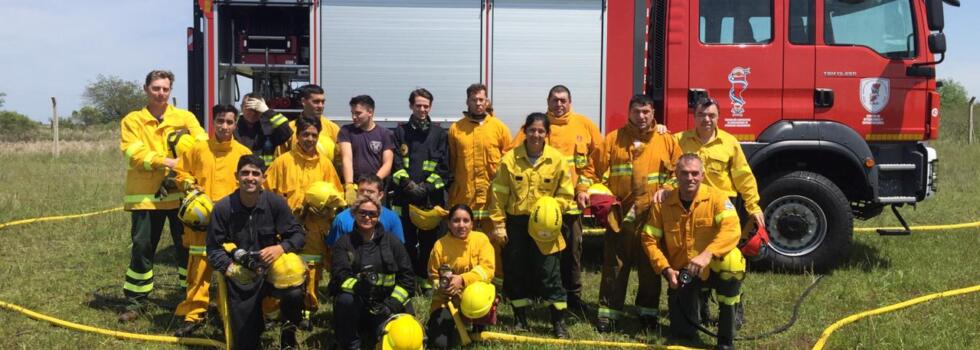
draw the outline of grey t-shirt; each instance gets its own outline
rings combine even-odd
[[[394,150],[394,135],[392,131],[377,125],[370,131],[365,131],[353,125],[349,124],[341,127],[338,136],[338,143],[342,143],[346,142],[351,144],[353,160],[353,172],[355,181],[361,176],[365,174],[376,174],[383,163],[383,150]]]

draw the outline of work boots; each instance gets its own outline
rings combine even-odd
[[[718,327],[717,338],[717,344],[716,349],[734,349],[734,341],[736,328],[735,315],[735,305],[727,305],[719,303]]]
[[[280,331],[280,350],[287,350],[297,349],[298,345],[296,338],[296,325],[288,324],[284,325]]]
[[[553,328],[553,333],[556,338],[565,339],[569,338],[569,334],[565,327],[564,322],[565,313],[564,310],[560,310],[553,306],[550,309],[551,317],[551,321]]]
[[[177,337],[187,337],[191,335],[199,328],[203,325],[203,322],[194,322],[184,321],[182,325],[175,331],[174,336]]]
[[[515,322],[514,325],[514,331],[516,332],[529,331],[529,324],[527,320],[527,307],[513,307],[514,317]]]
[[[567,309],[569,314],[580,318],[584,320],[586,319],[586,305],[585,303],[578,294],[568,293],[567,296]]]
[[[599,317],[596,326],[596,331],[600,333],[610,333],[615,331],[615,320],[605,317]]]

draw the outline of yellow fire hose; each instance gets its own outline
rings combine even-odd
[[[170,336],[150,335],[109,330],[66,321],[32,311],[17,305],[0,301],[0,307],[23,314],[34,319],[47,322],[60,327],[109,336],[121,339],[221,348],[227,348],[231,343],[227,317],[222,317],[227,343],[205,338],[181,338]],[[532,337],[493,332],[471,333],[472,339],[478,341],[489,341],[563,345],[580,345],[625,348],[680,350],[696,350],[696,348],[673,345],[654,345],[638,343],[586,340],[573,340]],[[980,292],[980,285],[931,294],[888,306],[852,315],[838,321],[826,328],[812,350],[822,350],[832,332],[846,325],[870,316],[890,312],[934,299],[971,293]],[[0,224],[0,229],[24,224],[80,218],[120,211],[124,207],[118,207],[89,213],[24,219]],[[980,227],[980,221],[969,223],[938,225],[912,226],[912,231],[922,231],[952,229],[973,228]],[[875,232],[878,228],[855,228],[854,232]],[[221,304],[218,311],[223,316],[227,314],[227,304]],[[223,279],[219,278],[219,295],[223,294],[225,287]],[[886,227],[882,229],[902,229],[899,227]],[[601,232],[597,229],[589,234],[597,234]]]
[[[852,315],[839,320],[824,330],[812,349],[817,350],[822,350],[827,341],[833,332],[846,325],[867,317],[897,310],[928,301],[939,298],[961,295],[971,293],[980,292],[980,284],[975,286],[936,293],[926,295],[888,306],[867,311]]]
[[[647,349],[680,350],[698,350],[697,348],[693,348],[676,345],[654,345],[631,342],[621,342],[586,340],[575,340],[546,338],[523,336],[494,332],[485,331],[478,333],[472,333],[471,338],[478,341],[493,341],[515,343],[546,344],[555,345],[571,345],[594,346],[624,348]]]
[[[225,348],[225,344],[215,340],[203,338],[182,338],[171,336],[141,334],[109,330],[62,320],[27,309],[20,306],[0,301],[0,307],[23,314],[29,317],[40,321],[44,321],[60,327],[86,332],[104,335],[127,340],[134,340],[196,346],[205,346],[219,348]]]
[[[36,218],[19,220],[0,224],[0,229],[2,229],[13,226],[32,223],[40,222],[64,220],[91,216],[109,213],[122,210],[124,207],[117,207],[100,211],[80,214],[57,216],[53,216]]]

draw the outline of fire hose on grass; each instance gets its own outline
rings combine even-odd
[[[170,336],[141,334],[104,329],[63,320],[36,312],[14,304],[0,301],[0,308],[20,313],[31,318],[69,329],[114,337],[119,339],[222,348],[228,348],[231,344],[231,335],[228,331],[227,317],[222,317],[226,342],[203,338],[182,338]],[[514,335],[494,332],[471,333],[471,338],[476,341],[494,341],[539,344],[599,346],[606,347],[680,350],[693,349],[688,347],[673,345],[654,345],[637,343],[585,340],[554,339]],[[890,312],[935,299],[972,293],[980,292],[980,284],[972,287],[958,289],[926,295],[885,307],[867,311],[849,316],[834,323],[823,332],[813,349],[818,350],[822,349],[833,332],[846,325],[866,317]],[[24,224],[81,218],[120,211],[122,206],[104,210],[80,214],[53,216],[18,220],[0,224],[0,230],[10,227]],[[788,324],[759,336],[740,337],[741,340],[756,339],[783,331],[795,321],[800,304],[820,279],[819,277],[804,292],[794,306],[793,316]],[[912,230],[921,231],[972,228],[980,227],[980,221],[969,223],[938,225],[912,226]],[[854,232],[874,232],[879,228],[856,228]],[[227,305],[219,305],[219,312],[223,316],[227,316]],[[224,280],[219,278],[219,290],[225,289]]]

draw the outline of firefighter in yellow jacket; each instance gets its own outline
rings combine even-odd
[[[450,208],[448,222],[449,234],[445,235],[436,242],[428,260],[428,278],[437,289],[433,295],[430,307],[430,316],[427,325],[427,333],[429,348],[438,349],[456,347],[456,330],[454,320],[445,303],[451,299],[456,307],[460,307],[460,295],[466,287],[478,282],[492,283],[495,260],[493,248],[487,236],[481,232],[473,230],[472,211],[466,204],[459,204]],[[447,266],[451,271],[445,276],[440,275],[442,266]]]
[[[603,145],[600,173],[608,173],[608,188],[622,204],[623,211],[620,233],[608,230],[604,236],[604,256],[600,288],[597,331],[608,332],[615,330],[615,321],[623,317],[623,310],[631,269],[636,266],[639,284],[635,302],[642,322],[652,327],[656,324],[660,297],[660,280],[650,267],[639,244],[641,227],[648,210],[653,194],[661,188],[673,186],[673,164],[682,154],[680,147],[671,136],[660,132],[655,120],[653,102],[647,95],[636,95],[629,102],[629,117],[627,125],[608,134]]]
[[[181,279],[186,276],[187,250],[181,243],[182,239],[183,225],[178,221],[177,212],[182,194],[177,190],[175,181],[167,175],[177,164],[176,144],[168,151],[167,137],[181,133],[191,135],[184,140],[207,140],[207,135],[193,114],[168,104],[175,75],[168,71],[155,70],[150,72],[145,79],[144,90],[148,98],[147,106],[140,110],[131,112],[122,119],[120,149],[124,152],[128,167],[125,187],[124,208],[131,213],[131,235],[132,239],[131,260],[125,275],[124,293],[128,302],[126,308],[119,316],[120,321],[127,322],[136,318],[146,301],[147,296],[153,289],[153,266],[155,253],[165,221],[169,221],[170,230],[176,252],[177,263]]]
[[[572,184],[570,168],[563,155],[545,142],[550,130],[550,122],[544,113],[532,113],[527,118],[523,127],[526,137],[525,142],[507,153],[501,161],[492,185],[493,198],[490,204],[490,213],[494,226],[494,236],[504,244],[503,255],[505,272],[504,291],[512,303],[517,330],[528,330],[527,311],[537,297],[552,305],[551,318],[554,335],[559,338],[569,337],[563,322],[564,312],[567,307],[565,291],[561,284],[560,269],[560,253],[565,247],[564,240],[561,234],[552,242],[545,242],[531,236],[529,229],[532,207],[541,197],[553,197],[559,205],[557,217],[565,210],[574,205],[574,188]]]
[[[642,242],[652,268],[669,282],[668,301],[671,333],[682,338],[695,338],[697,334],[696,324],[700,322],[700,309],[704,303],[699,300],[704,295],[699,291],[704,287],[715,289],[719,308],[717,349],[734,349],[736,306],[740,300],[741,281],[745,273],[745,261],[736,246],[740,236],[740,225],[734,206],[725,193],[709,186],[701,186],[706,173],[702,163],[696,154],[686,154],[678,160],[676,167],[678,186],[663,202],[654,204],[650,211],[650,217],[643,229]]]
[[[196,190],[202,192],[210,201],[215,202],[234,192],[237,187],[236,169],[240,156],[252,154],[249,149],[235,140],[233,136],[237,126],[237,109],[230,105],[217,105],[212,108],[214,134],[214,138],[206,142],[198,142],[185,154],[179,160],[175,169],[178,186],[184,191]],[[192,227],[186,224],[182,241],[189,250],[187,285],[186,297],[177,307],[175,314],[183,317],[184,323],[175,331],[175,337],[187,337],[202,325],[209,303],[209,289],[212,271],[206,259],[206,227]]]
[[[338,159],[337,155],[339,151],[337,147],[337,138],[340,128],[337,124],[323,116],[323,112],[325,104],[325,92],[320,86],[313,84],[308,84],[299,88],[300,96],[303,109],[301,116],[309,118],[318,119],[321,126],[321,132],[316,144],[317,150],[320,155],[325,155],[333,162]],[[288,153],[291,149],[296,148],[298,142],[297,125],[297,120],[289,121],[289,126],[292,131],[292,138],[278,149],[279,156]]]
[[[511,144],[511,132],[505,124],[488,111],[487,87],[482,84],[472,84],[467,89],[467,110],[462,118],[451,126],[448,132],[450,156],[450,165],[455,178],[449,189],[449,205],[466,204],[472,207],[476,229],[489,232],[493,226],[489,219],[489,204],[491,196],[490,185],[502,157]],[[503,277],[502,265],[500,257],[501,242],[494,237],[490,237],[497,255],[495,276]]]
[[[342,188],[331,158],[319,153],[318,143],[320,139],[321,127],[319,120],[307,117],[301,117],[296,120],[297,131],[297,147],[275,159],[267,172],[265,187],[270,190],[286,198],[290,209],[299,217],[304,218],[301,223],[306,231],[306,241],[300,255],[309,266],[306,301],[307,306],[300,328],[311,329],[310,314],[318,308],[319,303],[315,292],[322,275],[324,259],[329,259],[329,252],[323,241],[333,218],[326,218],[320,215],[310,215],[304,212],[304,201],[306,192],[313,183],[321,181],[332,184],[339,194]]]
[[[581,214],[583,209],[589,206],[589,196],[587,192],[589,186],[600,181],[596,173],[596,159],[600,156],[602,148],[602,135],[599,128],[587,117],[573,111],[571,92],[563,85],[555,85],[549,92],[547,100],[548,108],[547,114],[551,125],[551,130],[546,143],[561,152],[571,166],[572,180],[575,189],[577,206],[570,206],[563,217],[563,232],[567,247],[562,253],[561,264],[562,285],[566,290],[569,309],[584,316],[585,305],[581,299],[582,280],[581,276],[582,234]],[[516,146],[525,140],[524,132],[519,130],[512,145]]]
[[[721,191],[731,199],[741,196],[747,214],[751,216],[754,224],[761,228],[765,227],[764,215],[759,203],[760,199],[756,180],[738,140],[730,134],[718,128],[719,108],[716,100],[708,98],[699,102],[694,113],[695,128],[675,135],[683,150],[688,153],[696,153],[704,162],[705,172],[705,183]]]

